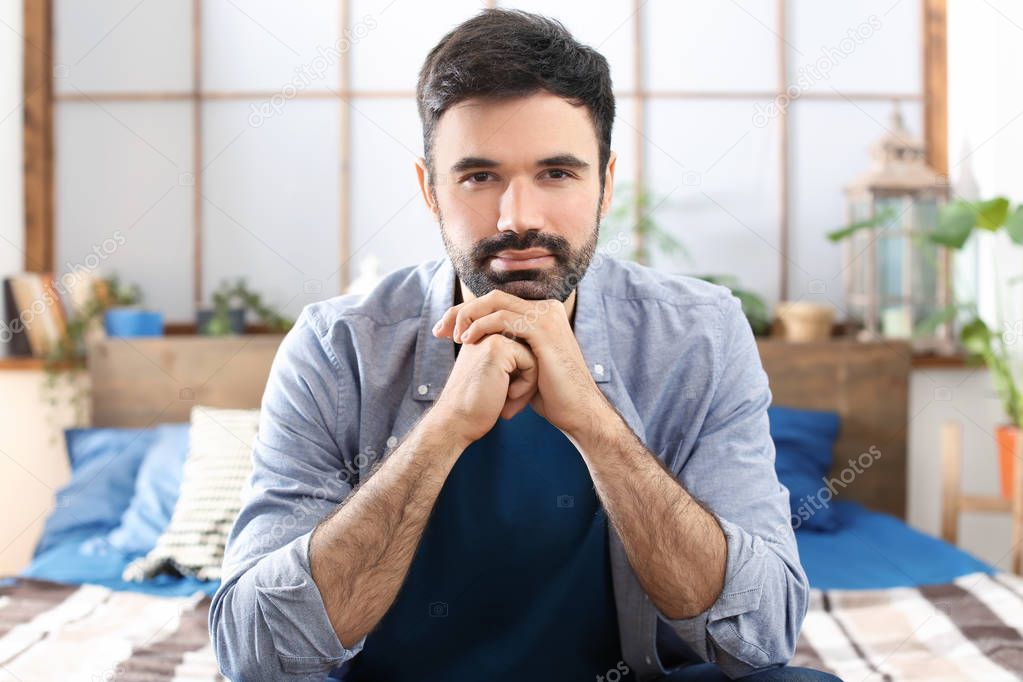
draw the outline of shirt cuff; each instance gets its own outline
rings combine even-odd
[[[253,584],[256,591],[257,604],[267,625],[283,669],[287,672],[303,673],[324,671],[340,665],[360,652],[367,639],[366,634],[350,648],[345,648],[341,643],[330,621],[318,587],[312,579],[309,560],[309,543],[313,531],[309,531],[280,548],[274,561],[259,561],[254,568]]]
[[[768,549],[761,539],[747,533],[737,525],[721,518],[714,514],[726,538],[726,566],[724,586],[714,603],[703,612],[692,617],[676,619],[667,617],[657,608],[658,619],[669,625],[679,637],[707,662],[716,663],[718,658],[715,644],[734,654],[753,644],[743,641],[737,629],[722,621],[755,611],[759,608],[763,590],[763,555]],[[766,653],[756,647],[762,656]]]

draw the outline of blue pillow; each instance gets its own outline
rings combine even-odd
[[[156,433],[148,429],[94,428],[78,428],[65,430],[65,438],[71,469],[71,481],[57,492],[54,510],[46,520],[42,535],[35,549],[34,556],[64,542],[79,541],[96,534],[108,532],[117,526],[134,493],[136,475],[145,455],[154,439]]]
[[[155,439],[142,463],[135,481],[134,495],[118,526],[110,533],[107,539],[114,548],[126,553],[147,552],[154,547],[159,537],[169,523],[179,495],[182,473],[188,450],[189,423],[160,425],[155,430]]]
[[[841,526],[840,518],[829,503],[837,490],[828,487],[827,477],[832,465],[834,443],[839,432],[840,418],[835,412],[805,410],[773,406],[768,409],[771,436],[776,448],[775,466],[779,481],[789,489],[792,527],[823,531],[835,531]]]

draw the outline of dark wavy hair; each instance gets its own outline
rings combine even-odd
[[[454,28],[431,50],[420,71],[417,86],[417,105],[423,128],[425,160],[433,182],[433,140],[437,123],[445,111],[461,101],[472,98],[500,100],[526,96],[545,91],[562,97],[575,105],[587,106],[595,130],[599,148],[600,188],[603,193],[606,167],[609,159],[615,104],[608,63],[604,56],[591,47],[578,43],[560,21],[519,10],[487,9]]]

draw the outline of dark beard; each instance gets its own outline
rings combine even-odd
[[[599,229],[599,202],[598,211],[593,230],[588,241],[575,251],[563,237],[532,231],[523,234],[504,232],[476,243],[469,252],[462,251],[450,242],[441,216],[440,221],[441,233],[446,249],[458,276],[477,298],[497,289],[528,300],[557,299],[563,303],[575,289],[588,268],[596,249]],[[489,264],[492,257],[502,250],[516,250],[542,247],[555,257],[555,264],[551,267],[506,271],[493,270]]]

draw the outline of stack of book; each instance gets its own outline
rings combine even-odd
[[[3,282],[4,317],[1,321],[0,338],[6,342],[8,356],[23,356],[46,357],[67,335],[67,321],[64,306],[59,292],[55,286],[52,273],[22,273],[5,278]]]

